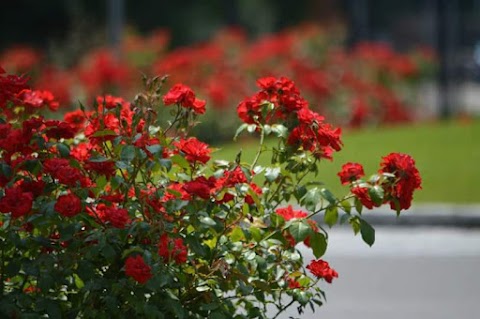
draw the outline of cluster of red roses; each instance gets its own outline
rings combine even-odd
[[[362,205],[370,209],[377,207],[385,203],[389,203],[392,209],[399,210],[410,208],[413,194],[416,189],[421,189],[421,178],[418,169],[416,168],[414,159],[407,154],[396,153],[392,153],[382,158],[381,167],[378,174],[383,177],[372,181],[365,182],[360,179],[365,175],[362,164],[356,163],[347,163],[342,166],[342,170],[338,174],[343,185],[350,184],[352,194],[361,201]],[[375,188],[383,193],[383,200],[371,192]]]
[[[318,158],[324,158],[331,159],[333,151],[340,151],[342,145],[340,128],[333,129],[331,125],[324,122],[324,117],[315,112],[310,109],[307,101],[300,96],[299,91],[291,80],[284,77],[279,78],[269,77],[258,79],[257,84],[261,90],[251,97],[244,100],[238,105],[237,110],[238,115],[243,122],[250,124],[259,124],[285,123],[290,132],[286,142],[296,150],[300,148],[313,154]]]

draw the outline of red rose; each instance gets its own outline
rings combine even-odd
[[[64,139],[69,139],[74,137],[77,131],[76,127],[66,122],[63,122],[55,120],[49,120],[45,122],[45,124],[47,129],[46,132],[47,137],[57,139],[66,138]]]
[[[188,194],[197,196],[203,199],[209,199],[211,190],[214,188],[215,184],[215,178],[211,176],[208,180],[203,176],[201,176],[192,181],[186,182],[183,186],[183,190],[187,192]]]
[[[318,278],[322,278],[326,280],[328,283],[332,283],[333,278],[338,278],[338,274],[334,269],[330,268],[328,262],[321,260],[312,260],[308,266],[305,268],[309,269],[312,274]]]
[[[182,84],[176,84],[167,92],[163,98],[164,103],[167,107],[168,105],[177,104],[183,107],[192,109],[195,113],[200,114],[205,113],[205,106],[206,102],[202,100],[196,99],[194,92],[187,86]]]
[[[51,158],[53,159],[48,159],[44,161],[43,166],[45,172],[49,174],[53,175],[59,170],[64,167],[68,167],[70,162],[66,159],[60,158]]]
[[[25,89],[18,94],[18,98],[21,100],[22,104],[28,107],[33,108],[39,108],[45,106],[49,107],[50,110],[55,111],[59,108],[59,103],[55,99],[54,95],[50,91],[42,90],[44,91],[38,90],[33,90]]]
[[[120,97],[115,97],[111,95],[107,95],[103,96],[97,96],[96,101],[98,106],[105,106],[106,109],[113,109],[117,107],[120,107],[124,105],[128,105],[129,103],[122,98]]]
[[[389,189],[390,193],[389,195],[394,199],[398,200],[401,209],[407,209],[410,207],[413,196],[414,190],[421,189],[421,178],[418,169],[416,168],[414,159],[410,156],[406,154],[396,153],[392,153],[382,158],[381,168],[379,173],[389,173],[394,174],[397,180]],[[390,205],[392,209],[396,209],[394,200],[390,200]]]
[[[379,206],[375,204],[370,197],[369,193],[369,189],[368,187],[364,187],[356,186],[351,189],[352,194],[354,194],[356,198],[358,198],[362,204],[364,206],[368,208],[368,209],[372,209],[375,206]]]
[[[26,180],[22,180],[22,182],[18,185],[23,191],[24,192],[28,192],[32,193],[34,197],[37,197],[44,193],[45,186],[45,182],[41,180],[36,180],[38,181],[32,180],[28,181]]]
[[[289,290],[290,289],[296,289],[301,288],[301,287],[300,283],[293,278],[288,277],[287,280]]]
[[[81,201],[76,195],[72,194],[66,194],[68,195],[63,195],[58,198],[56,203],[55,204],[54,209],[60,214],[66,217],[72,217],[80,213],[82,209],[81,202]]]
[[[290,204],[288,207],[284,208],[280,208],[276,209],[275,213],[280,216],[281,216],[287,221],[288,221],[295,218],[300,219],[307,217],[309,215],[305,212],[300,210],[293,210],[292,206]]]
[[[53,174],[52,174],[59,182],[68,186],[73,186],[77,185],[78,181],[83,187],[84,183],[84,177],[82,173],[79,169],[69,166],[64,166],[66,167],[62,167]]]
[[[84,112],[81,110],[76,110],[74,111],[65,113],[64,117],[64,121],[74,127],[76,131],[77,131],[81,130],[84,126],[86,119]]]
[[[178,104],[185,107],[191,107],[195,101],[195,95],[193,91],[187,86],[182,84],[176,84],[167,92],[163,98],[164,104],[167,105]]]
[[[104,216],[105,220],[110,222],[114,227],[122,229],[130,222],[130,218],[126,209],[124,209],[113,207],[107,207],[105,210],[105,214]]]
[[[13,218],[17,218],[28,214],[31,210],[33,202],[33,194],[29,192],[25,192],[20,188],[14,187],[16,188],[11,188],[5,189],[5,194],[0,200],[0,212],[5,213],[11,213]]]
[[[181,140],[175,143],[175,145],[181,152],[185,154],[185,157],[189,162],[194,163],[199,162],[204,164],[208,162],[210,158],[211,149],[208,148],[208,144],[204,143],[200,141],[194,137],[189,137],[191,138]]]
[[[360,178],[365,175],[362,165],[358,163],[352,163],[350,162],[343,165],[341,171],[337,174],[340,178],[341,182],[343,185],[348,184]]]
[[[85,169],[94,171],[99,174],[103,175],[109,179],[109,178],[114,176],[116,171],[115,163],[113,161],[109,161],[97,162],[88,161],[85,166]]]
[[[165,262],[169,262],[173,259],[177,264],[181,264],[187,262],[187,256],[188,252],[186,247],[183,243],[183,240],[180,238],[172,239],[167,236],[167,234],[163,234],[160,239],[159,245],[158,246],[159,250],[158,251],[159,255],[163,258]]]
[[[131,277],[135,280],[141,284],[144,284],[152,277],[151,268],[150,266],[146,264],[142,256],[138,255],[134,257],[131,256],[126,259],[125,264],[125,274]]]

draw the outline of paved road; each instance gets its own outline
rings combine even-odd
[[[314,314],[308,312],[299,318],[367,319],[469,319],[480,318],[480,230],[452,228],[418,228],[377,228],[377,243],[371,248],[363,244],[360,237],[353,237],[349,229],[333,230],[330,236],[330,247],[325,257],[341,276],[330,285],[322,283],[328,299],[327,303]],[[280,318],[298,317],[296,310],[292,310]]]

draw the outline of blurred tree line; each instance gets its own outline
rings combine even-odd
[[[435,4],[442,0],[410,0],[394,1],[372,0],[181,0],[174,1],[159,0],[123,0],[125,8],[125,23],[143,34],[155,28],[167,28],[171,31],[172,46],[177,46],[207,39],[218,29],[227,25],[240,25],[253,37],[266,32],[272,32],[303,22],[317,22],[324,25],[337,24],[345,25],[353,36],[371,40],[380,40],[392,43],[399,49],[418,44],[434,46],[437,38],[435,34]],[[107,5],[108,0],[17,0],[15,1],[2,1],[0,6],[2,14],[0,40],[0,51],[13,44],[26,44],[49,50],[51,55],[60,50],[73,56],[78,51],[88,50],[92,47],[106,42]],[[480,0],[448,0],[455,2],[458,12],[458,44],[471,45],[480,39]],[[357,32],[360,26],[365,29],[361,34]]]

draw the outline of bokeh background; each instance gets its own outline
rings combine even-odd
[[[366,172],[374,173],[378,168],[381,156],[395,151],[409,153],[415,158],[423,179],[423,189],[416,194],[414,207],[404,215],[413,217],[405,228],[395,220],[380,223],[378,235],[379,248],[358,247],[360,240],[344,230],[332,234],[332,250],[326,255],[341,274],[338,284],[325,289],[333,298],[320,312],[326,318],[405,318],[475,318],[479,284],[475,266],[480,262],[480,187],[480,146],[480,0],[474,0],[382,0],[301,0],[295,1],[255,0],[165,1],[143,0],[19,0],[1,2],[0,65],[10,73],[28,74],[35,89],[51,90],[61,105],[57,111],[46,110],[46,115],[59,118],[78,108],[80,102],[91,108],[98,97],[121,96],[131,101],[142,88],[142,76],[170,75],[165,87],[181,82],[191,87],[200,98],[207,100],[207,111],[197,132],[199,138],[220,148],[215,156],[233,160],[240,146],[231,142],[237,126],[236,109],[238,102],[256,91],[255,80],[263,76],[287,76],[293,79],[313,107],[331,122],[344,128],[344,149],[330,162],[320,163],[320,175],[316,177],[340,195],[349,190],[339,186],[336,174],[343,163],[355,160],[364,164]],[[252,138],[244,138],[239,141],[245,159],[253,157]],[[414,216],[425,215],[420,223]],[[370,213],[382,216],[384,211]]]

